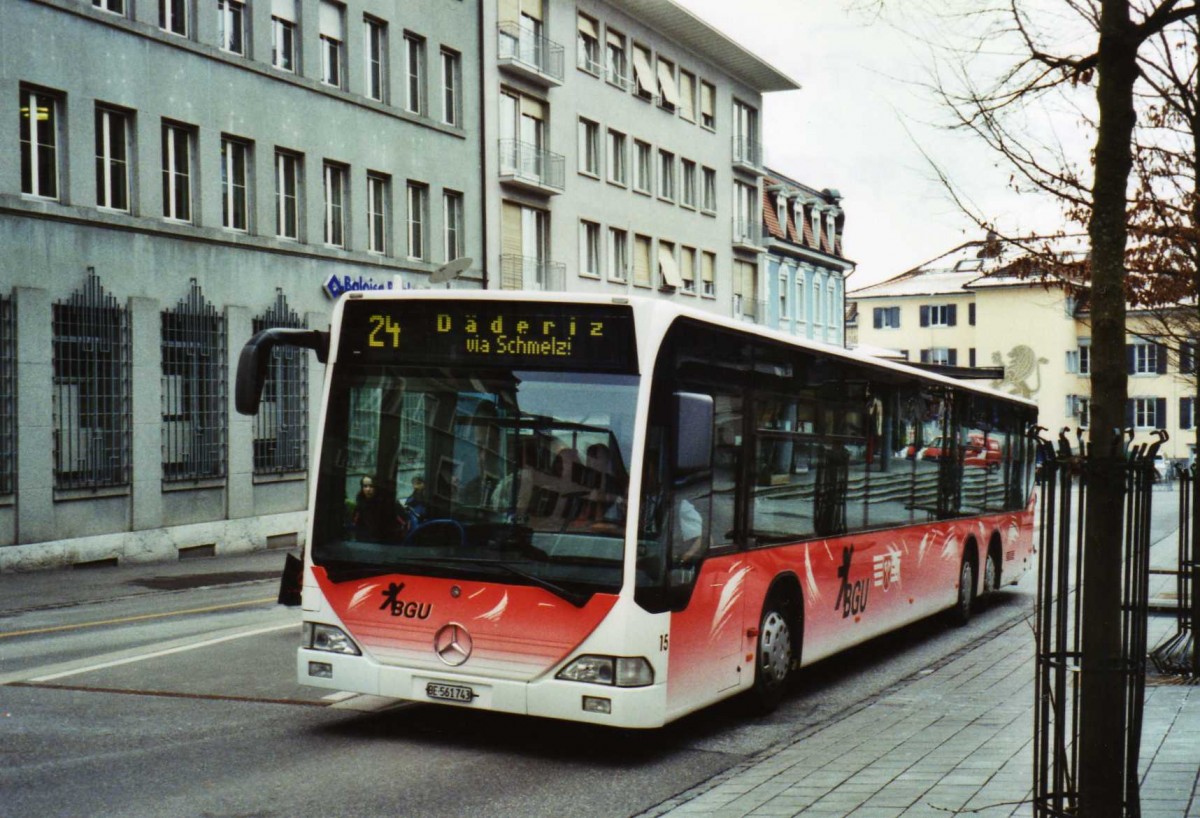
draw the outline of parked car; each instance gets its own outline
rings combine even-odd
[[[983,468],[993,471],[999,469],[1003,459],[1000,441],[992,438],[985,438],[981,435],[971,434],[963,451],[963,466]],[[931,461],[937,461],[946,456],[947,444],[944,436],[936,436],[928,445],[921,447],[910,445],[906,448],[904,456],[908,459],[917,459]]]

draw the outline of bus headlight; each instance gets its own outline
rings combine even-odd
[[[352,655],[361,655],[361,651],[345,632],[334,626],[317,623],[304,622],[302,628],[302,647],[320,651]]]
[[[619,657],[596,655],[582,655],[571,662],[555,676],[562,680],[627,687],[647,686],[653,684],[654,678],[653,670],[648,660],[643,657]]]

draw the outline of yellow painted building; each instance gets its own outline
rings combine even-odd
[[[1056,278],[1020,278],[1005,272],[1023,254],[1017,247],[993,240],[970,242],[897,277],[847,293],[851,314],[855,316],[851,339],[864,349],[893,350],[910,362],[976,368],[1003,367],[1004,378],[990,382],[997,389],[1038,401],[1040,424],[1055,433],[1069,426],[1072,441],[1078,428],[1087,426],[1090,389],[1090,324],[1086,304],[1078,303]],[[1166,429],[1171,439],[1160,450],[1168,462],[1194,460],[1196,448],[1196,345],[1169,344],[1155,334],[1154,324],[1145,313],[1129,312],[1127,346],[1129,370],[1127,424],[1135,430],[1135,443],[1151,441],[1154,429]],[[1086,239],[1069,239],[1063,252],[1085,253]]]

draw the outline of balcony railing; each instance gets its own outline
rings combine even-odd
[[[500,174],[502,180],[513,182],[534,190],[546,193],[562,192],[565,188],[565,158],[561,155],[539,148],[535,145],[517,140],[509,139],[502,139],[499,144],[500,158]]]
[[[740,294],[734,294],[732,308],[734,318],[765,324],[766,320],[765,301],[745,297]]]
[[[762,244],[762,231],[761,222],[755,219],[735,219],[733,221],[733,233],[732,240],[734,245],[746,249],[759,250]]]
[[[734,164],[757,171],[762,168],[762,143],[755,138],[740,135],[733,137],[732,148]]]
[[[503,22],[498,25],[498,55],[501,62],[519,71],[531,79],[547,84],[560,85],[564,78],[564,49],[562,45],[542,36],[533,30],[514,22]]]
[[[500,257],[501,274],[500,289],[507,290],[532,290],[553,291],[562,290],[565,283],[565,263],[547,261],[534,257],[506,254]]]

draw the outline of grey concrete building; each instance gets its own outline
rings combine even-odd
[[[483,90],[487,215],[486,263],[492,286],[620,294],[634,293],[676,299],[721,314],[765,322],[762,276],[762,93],[797,89],[795,82],[670,0],[483,0]]]
[[[302,537],[322,367],[297,356],[278,358],[259,418],[251,420],[233,412],[231,382],[237,351],[255,329],[273,325],[326,326],[332,302],[326,287],[427,286],[429,273],[453,256],[484,257],[478,0],[8,0],[0,5],[0,120],[10,123],[0,155],[0,486],[0,570],[79,562],[150,559],[291,544]],[[483,272],[469,269],[456,286],[482,286]]]

